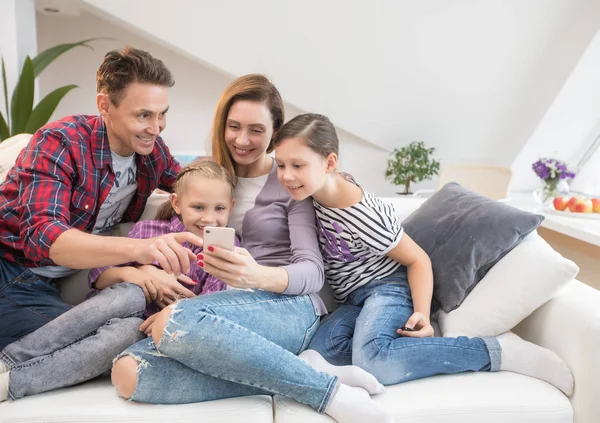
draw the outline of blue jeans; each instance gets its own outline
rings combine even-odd
[[[322,322],[309,347],[317,351],[329,362],[336,365],[345,365],[354,364],[371,373],[385,386],[440,374],[451,374],[468,371],[499,371],[501,360],[501,348],[496,338],[443,338],[439,337],[419,338],[403,337],[396,333],[397,329],[404,325],[413,313],[413,305],[405,267],[403,265],[399,270],[384,279],[370,282],[350,294],[346,303],[337,309]]]
[[[151,337],[134,345],[119,356],[130,355],[138,361],[137,386],[130,400],[151,403],[181,403],[200,402],[233,397],[264,394],[279,394],[293,398],[323,412],[338,379],[317,371],[296,356],[308,345],[319,324],[319,319],[308,296],[290,296],[259,290],[225,290],[181,301],[177,303],[164,330],[160,343],[155,346]]]
[[[14,399],[80,383],[100,375],[110,369],[113,358],[126,348],[144,337],[143,333],[138,330],[145,307],[145,301],[142,290],[138,286],[128,283],[118,284],[101,291],[95,296],[74,307],[63,303],[52,281],[34,274],[30,270],[0,258],[0,338],[3,348],[0,352],[0,360],[10,368],[9,397]]]

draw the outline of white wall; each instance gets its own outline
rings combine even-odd
[[[364,140],[391,149],[414,140],[422,140],[435,147],[444,164],[459,162],[489,163],[510,166],[541,120],[599,26],[600,2],[585,0],[375,0],[306,0],[293,2],[276,0],[233,0],[218,2],[210,0],[181,0],[168,2],[168,8],[162,0],[83,0],[92,11],[115,20],[231,75],[268,70],[290,103],[328,115],[336,125]]]
[[[223,73],[207,67],[192,59],[96,16],[85,12],[78,17],[65,17],[37,14],[38,45],[40,51],[57,44],[77,41],[93,37],[110,37],[114,40],[99,40],[91,43],[95,51],[79,47],[67,53],[46,69],[40,78],[40,94],[44,95],[58,86],[74,83],[81,86],[64,97],[52,119],[57,119],[66,115],[81,113],[96,113],[95,98],[96,94],[95,75],[105,53],[110,50],[128,44],[148,51],[165,62],[173,72],[176,83],[169,93],[170,107],[167,129],[163,132],[163,136],[173,152],[177,154],[202,154],[206,150],[214,109],[221,93],[232,78]],[[351,173],[368,189],[382,196],[394,195],[396,188],[384,180],[383,174],[387,161],[387,152],[366,143],[340,129],[339,133],[342,146],[340,153],[342,169]],[[286,117],[288,119],[303,111],[291,105],[286,105]],[[282,89],[282,96],[286,99],[286,91]]]
[[[17,82],[24,61],[27,55],[34,56],[36,52],[35,5],[33,0],[0,0],[0,17],[2,17],[0,24],[0,52],[4,61],[6,74],[8,95],[10,100],[13,89]],[[4,88],[0,81],[0,108],[5,118],[7,117],[4,102]]]
[[[541,157],[553,157],[567,161],[572,169],[577,165],[583,154],[600,133],[600,30],[594,38],[579,61],[541,122],[513,164],[514,184],[522,189],[534,188],[538,180],[531,168],[532,163]],[[591,172],[597,176],[600,171],[595,163],[591,163],[585,170],[588,178],[592,177]],[[580,171],[580,178],[575,178],[571,187],[577,189],[578,182],[586,177],[585,173]],[[583,185],[578,188],[584,190]]]

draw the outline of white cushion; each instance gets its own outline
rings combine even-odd
[[[573,423],[573,410],[568,398],[551,385],[540,380],[508,372],[496,373],[469,373],[457,375],[441,376],[413,381],[386,387],[386,393],[372,397],[380,405],[393,414],[397,422],[424,423],[548,423]],[[335,422],[330,417],[317,413],[310,407],[281,396],[274,396],[275,423],[284,423]]]
[[[511,329],[538,308],[549,300],[563,287],[575,277],[579,269],[576,264],[560,255],[534,231],[489,270],[487,274],[465,299],[459,307],[449,313],[439,312],[438,321],[442,334],[447,337],[466,336],[474,337],[485,336],[496,336]]]
[[[236,423],[242,422],[253,423],[266,423],[273,422],[272,399],[268,396],[256,396],[235,398],[199,403],[176,405],[163,405],[145,404],[130,402],[118,397],[115,388],[111,386],[107,376],[74,387],[57,390],[0,404],[0,421],[4,423],[31,423],[42,422],[47,423],[62,422],[122,422],[126,423],[137,422],[187,422]]]
[[[399,217],[400,221],[403,221],[422,205],[428,198],[408,197],[381,197],[380,199],[384,202],[392,205],[395,211],[395,215]]]
[[[0,143],[0,183],[3,182],[9,170],[14,164],[18,155],[27,144],[33,135],[30,134],[19,134],[7,139]]]

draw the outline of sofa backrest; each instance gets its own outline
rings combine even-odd
[[[0,143],[0,182],[3,182],[8,172],[15,162],[18,155],[27,144],[33,135],[30,134],[19,134],[7,139]]]

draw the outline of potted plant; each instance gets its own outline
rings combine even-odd
[[[52,47],[40,53],[32,59],[28,56],[26,57],[16,85],[13,91],[11,100],[9,105],[8,91],[4,61],[2,58],[2,78],[6,118],[0,111],[0,142],[14,135],[21,133],[33,133],[46,124],[62,99],[68,92],[77,87],[77,85],[69,85],[57,88],[47,95],[34,107],[33,103],[34,97],[34,88],[35,80],[45,68],[61,55],[75,47],[80,46],[91,48],[87,43],[95,39],[89,39],[80,42],[63,44]]]
[[[433,176],[439,174],[440,163],[433,158],[434,148],[426,148],[423,141],[413,141],[407,146],[398,149],[394,149],[390,155],[392,158],[388,160],[388,166],[384,176],[395,185],[404,185],[404,192],[398,194],[406,195],[411,194],[410,187],[411,182],[416,183],[426,180],[430,180]]]

